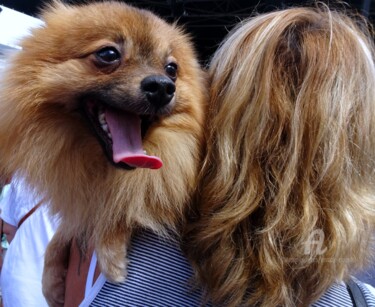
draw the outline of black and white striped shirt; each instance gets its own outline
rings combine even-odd
[[[134,238],[129,249],[129,258],[128,273],[126,281],[120,284],[114,284],[106,281],[102,274],[93,285],[86,288],[85,298],[80,307],[90,306],[95,307],[155,306],[166,307],[187,307],[202,306],[202,292],[198,289],[192,290],[192,282],[193,270],[179,248],[178,243],[162,238],[151,232],[144,231]],[[351,298],[345,284],[335,284],[311,307],[340,307],[353,306]],[[364,295],[368,306],[375,307],[375,289],[356,280]],[[93,262],[92,270],[96,266]],[[210,303],[203,306],[211,306]]]

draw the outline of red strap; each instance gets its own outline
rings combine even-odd
[[[22,217],[17,226],[17,228],[19,228],[27,218],[31,216],[31,214],[33,214],[37,208],[39,208],[42,203],[42,201],[41,201],[28,212]]]

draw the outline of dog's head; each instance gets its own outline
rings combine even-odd
[[[149,128],[171,114],[182,112],[193,106],[186,101],[191,94],[189,88],[190,84],[195,82],[197,65],[194,61],[194,55],[187,38],[176,28],[167,24],[149,12],[140,10],[118,3],[97,3],[84,8],[62,5],[57,2],[42,15],[46,25],[40,29],[35,30],[32,37],[22,42],[23,52],[18,63],[25,74],[16,76],[20,79],[24,78],[25,85],[38,82],[38,88],[30,88],[34,96],[25,107],[34,108],[37,103],[61,104],[62,112],[82,111],[104,148],[109,159],[118,166],[159,168],[162,164],[160,158],[146,155],[141,144]]]
[[[341,278],[361,263],[371,251],[368,245],[374,226],[375,110],[375,79],[374,48],[371,36],[362,22],[327,9],[295,8],[257,16],[239,25],[228,37],[213,57],[210,68],[211,84],[211,100],[208,117],[207,155],[202,172],[199,204],[196,219],[188,225],[187,252],[199,270],[201,278],[215,302],[233,306],[306,306],[316,299],[336,280]]]
[[[127,194],[141,193],[143,185],[150,189],[149,180],[159,181],[158,186],[153,193],[161,196],[163,189],[160,185],[164,182],[165,187],[181,184],[176,190],[185,191],[192,188],[199,156],[202,130],[205,82],[189,38],[176,26],[168,24],[150,12],[134,8],[118,2],[102,2],[79,6],[70,6],[56,1],[41,14],[45,25],[32,31],[31,35],[21,42],[22,49],[12,61],[2,88],[1,99],[0,140],[1,166],[5,174],[20,170],[36,185],[47,191],[56,200],[59,185],[66,184],[67,194],[76,194],[79,186],[81,191],[86,191],[85,202],[92,198],[89,191],[94,192],[88,185],[103,185],[107,177],[118,178],[106,183],[106,191],[118,189],[118,183],[126,181],[127,189],[132,185],[139,186]],[[133,168],[144,168],[159,169],[164,162],[163,171],[122,170]],[[166,183],[166,173],[170,172],[173,183]],[[69,186],[74,183],[78,186],[69,192]],[[139,175],[139,181],[126,178]]]

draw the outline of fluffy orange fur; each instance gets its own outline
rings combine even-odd
[[[292,8],[256,16],[241,23],[228,37],[213,57],[210,68],[211,92],[207,132],[207,153],[202,171],[196,211],[187,227],[184,243],[186,252],[198,271],[199,278],[213,302],[227,306],[306,306],[316,300],[336,281],[343,280],[364,264],[372,253],[371,244],[374,232],[375,210],[375,81],[374,48],[372,36],[363,20],[324,8]]]
[[[184,212],[196,185],[196,176],[201,154],[203,120],[206,91],[205,76],[198,63],[190,39],[177,27],[166,23],[148,11],[140,10],[118,2],[103,2],[79,6],[70,6],[56,1],[41,14],[46,25],[32,31],[31,35],[22,41],[22,50],[12,59],[1,88],[0,119],[0,160],[1,174],[8,176],[17,171],[51,203],[52,212],[61,215],[61,225],[47,250],[43,282],[44,292],[51,305],[63,305],[63,287],[69,244],[75,236],[83,249],[89,240],[93,240],[101,269],[111,281],[120,281],[125,278],[126,262],[126,248],[134,227],[146,227],[162,234],[171,229],[175,230],[183,220]],[[150,74],[166,75],[165,67],[171,59],[177,64],[177,77],[175,81],[174,106],[151,125],[143,139],[143,148],[150,154],[160,157],[165,165],[159,170],[141,169],[125,170],[115,167],[107,159],[99,142],[78,110],[83,94],[101,92],[102,96],[128,105],[141,96],[139,89],[141,80]],[[96,52],[106,46],[115,46],[121,53],[120,65],[103,67],[94,64]]]

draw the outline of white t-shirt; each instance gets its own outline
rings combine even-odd
[[[4,261],[1,274],[1,288],[4,305],[6,307],[39,307],[48,306],[42,293],[41,281],[44,262],[44,254],[47,246],[57,228],[58,222],[56,218],[52,218],[48,213],[46,206],[42,205],[27,218],[17,231],[15,236],[8,248]],[[7,223],[17,226],[20,219],[36,205],[40,200],[26,183],[21,179],[13,179],[8,190],[4,191],[4,196],[1,202],[2,211],[1,216]]]
[[[10,184],[4,188],[2,198],[0,202],[1,214],[2,219],[9,224],[17,227],[20,220],[40,201],[40,197],[36,196],[36,193],[26,184],[24,180],[17,177],[15,177]]]

